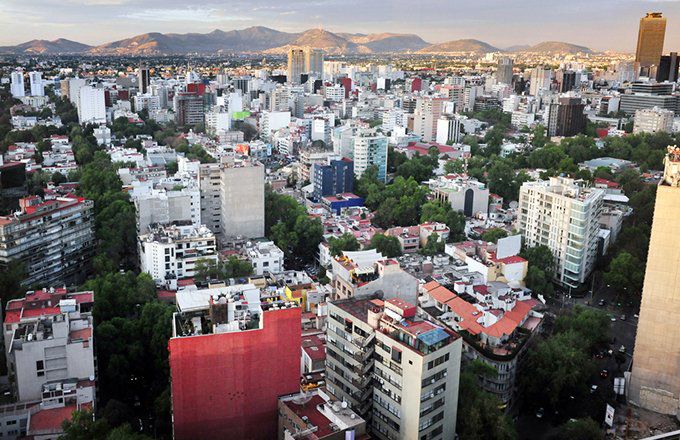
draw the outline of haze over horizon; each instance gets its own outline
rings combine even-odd
[[[558,40],[586,46],[596,50],[634,51],[639,20],[648,10],[661,11],[668,20],[665,52],[679,49],[671,43],[680,40],[680,26],[672,25],[680,20],[680,0],[599,0],[595,11],[591,1],[577,0],[567,3],[554,0],[521,0],[511,3],[501,0],[482,0],[477,2],[422,0],[416,5],[410,0],[377,0],[368,2],[357,0],[293,0],[283,3],[270,0],[254,0],[245,5],[240,2],[211,0],[148,0],[141,3],[130,0],[5,0],[0,18],[0,26],[5,30],[0,37],[0,45],[15,45],[29,40],[65,38],[87,44],[97,45],[149,32],[180,33],[240,29],[252,26],[265,26],[288,32],[300,32],[313,27],[321,27],[332,32],[375,33],[388,32],[417,34],[430,43],[466,38],[478,39],[501,48],[517,45],[529,45],[548,40]]]

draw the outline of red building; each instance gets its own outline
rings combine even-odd
[[[254,329],[243,329],[252,312],[244,312],[245,320],[237,313],[252,307],[244,297],[236,298],[236,310],[231,305],[227,316],[226,302],[220,302],[220,297],[211,294],[205,316],[197,318],[194,296],[182,320],[184,299],[180,290],[177,299],[179,312],[174,320],[178,328],[189,328],[198,319],[202,320],[202,333],[213,324],[228,326],[236,323],[236,330],[232,327],[224,333],[214,329],[212,334],[174,336],[169,342],[174,432],[174,439],[275,439],[277,435],[277,404],[279,396],[299,392],[300,383],[301,312],[299,307],[274,309],[264,304],[255,324],[246,324]],[[221,304],[225,305],[223,319],[219,319],[221,313],[217,308]]]
[[[350,95],[352,88],[352,79],[348,77],[344,77],[342,78],[341,79],[341,84],[344,88],[345,92],[345,99],[348,99]]]

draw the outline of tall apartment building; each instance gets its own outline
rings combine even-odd
[[[86,381],[94,381],[95,375],[92,308],[94,304],[92,292],[68,293],[65,288],[30,291],[22,298],[8,301],[5,308],[4,331],[5,352],[9,377],[15,395],[19,401],[40,400],[43,396],[43,386],[55,382],[71,379]]]
[[[200,199],[200,222],[207,227],[218,236],[221,232],[221,187],[220,164],[214,163],[200,164],[199,173]]]
[[[461,136],[461,124],[459,119],[452,115],[442,115],[437,121],[436,142],[442,144],[459,143]]]
[[[537,96],[545,92],[550,90],[552,81],[552,71],[549,67],[538,66],[531,70],[530,89],[530,94],[533,96]]]
[[[177,311],[174,315],[172,336],[168,344],[171,375],[171,391],[174,439],[180,440],[201,438],[270,440],[277,437],[277,409],[279,396],[300,392],[301,313],[295,302],[260,303],[260,290],[252,285],[239,285],[222,288],[199,290],[181,290],[177,292]]]
[[[106,124],[105,89],[87,86],[79,88],[78,99],[78,106],[79,124]]]
[[[95,247],[93,202],[82,198],[63,197],[44,201],[36,195],[20,199],[20,211],[12,215],[0,217],[0,268],[4,270],[11,262],[20,262],[25,265],[26,275],[23,285],[55,285],[82,281],[86,271],[94,254]]]
[[[161,108],[160,100],[160,96],[156,95],[153,95],[149,93],[143,94],[140,93],[134,96],[134,109],[137,113],[145,109],[150,113],[158,112]]]
[[[351,138],[350,157],[354,163],[354,172],[357,178],[361,177],[366,169],[371,166],[376,166],[378,169],[378,179],[385,181],[387,173],[388,138],[380,133],[378,133],[374,130],[360,130]]]
[[[677,297],[680,287],[678,283],[677,268],[680,263],[680,236],[677,232],[677,220],[680,213],[680,150],[675,147],[668,147],[668,153],[664,161],[665,167],[663,179],[658,186],[651,232],[649,251],[644,282],[633,360],[632,375],[630,381],[629,400],[649,410],[666,414],[678,415],[680,411],[680,337],[677,324],[680,314],[680,302]]]
[[[44,89],[44,85],[42,77],[42,72],[34,71],[29,72],[29,78],[30,84],[31,96],[44,96],[45,94]]]
[[[648,12],[646,16],[640,19],[639,31],[637,45],[635,61],[639,63],[642,68],[648,68],[652,66],[658,66],[663,51],[666,26],[666,20],[660,12]]]
[[[642,109],[636,110],[634,121],[633,133],[651,133],[664,132],[671,133],[673,130],[674,111],[654,107],[650,109]]]
[[[146,94],[150,92],[149,88],[150,84],[150,69],[145,63],[141,63],[138,69],[137,76],[137,83],[138,89],[141,94]]]
[[[253,159],[244,157],[237,158],[231,157],[222,157],[221,170],[221,185],[220,189],[221,203],[221,231],[224,236],[250,238],[264,237],[264,226],[265,222],[264,205],[265,168],[261,163]]]
[[[194,276],[196,264],[200,259],[215,264],[218,259],[215,235],[205,226],[196,227],[190,224],[175,224],[169,225],[153,225],[147,234],[140,235],[138,239],[139,253],[141,265],[141,271],[149,274],[159,286],[171,280],[175,280],[183,278],[190,278]]]
[[[138,185],[133,182],[134,188],[132,198],[136,208],[137,230],[139,234],[146,234],[150,225],[157,224],[168,224],[174,222],[189,222],[197,227],[202,224],[201,215],[201,195],[198,185],[193,182],[189,185],[180,189],[167,189],[163,187],[153,188],[151,182]]]
[[[597,255],[599,224],[605,190],[586,186],[581,182],[565,177],[553,177],[546,181],[525,182],[520,189],[519,202],[518,230],[522,233],[526,246],[547,245],[555,257],[555,267],[554,274],[556,281],[565,286],[575,288],[584,283],[594,266]]]
[[[319,78],[323,78],[324,51],[322,49],[307,47],[294,47],[289,49],[288,54],[288,70],[287,79],[290,84],[300,84],[302,74],[311,74]]]
[[[547,130],[549,136],[574,136],[585,131],[586,125],[586,117],[584,113],[585,104],[583,104],[582,99],[578,97],[560,97],[557,102],[551,103],[548,109],[548,115]]]
[[[204,123],[204,104],[203,97],[196,92],[178,92],[174,98],[175,122],[180,126],[192,126],[200,123]]]
[[[378,439],[416,439],[455,438],[462,339],[452,331],[416,317],[416,306],[397,298],[382,300],[372,296],[331,302],[328,309],[326,378],[328,391],[337,398],[346,401],[353,410],[363,417],[371,418],[371,431]]]
[[[498,60],[496,74],[496,79],[498,83],[510,85],[513,83],[513,72],[514,62],[512,58],[506,57],[502,57]]]
[[[25,91],[24,76],[23,71],[19,70],[11,72],[11,83],[10,87],[11,93],[14,98],[20,98],[25,96]]]
[[[416,135],[420,136],[422,141],[427,142],[435,141],[437,137],[437,124],[443,111],[444,106],[448,99],[446,98],[422,97],[417,100],[413,118],[413,131]]]
[[[313,165],[312,179],[313,187],[313,196],[316,201],[320,202],[323,197],[333,195],[353,192],[354,174],[353,160],[344,158],[339,160],[334,159],[330,159],[326,165],[317,164]]]

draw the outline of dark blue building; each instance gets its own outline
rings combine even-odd
[[[353,193],[354,169],[353,161],[347,158],[339,160],[331,160],[328,165],[314,165],[312,178],[313,188],[313,200],[320,203],[323,197],[346,193]]]

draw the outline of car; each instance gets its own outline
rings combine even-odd
[[[633,317],[637,319],[638,317],[639,319],[639,315],[638,314],[634,314]]]
[[[604,357],[604,356],[603,352],[599,352],[595,354],[595,358],[598,359],[603,359]]]
[[[604,299],[600,299],[598,303],[599,307],[600,305],[601,307],[606,305],[606,301]]]
[[[619,349],[620,354],[621,353],[625,353],[626,351],[626,347],[623,345],[621,345]]]
[[[592,385],[590,389],[590,393],[593,394],[597,391],[598,387],[597,385]]]
[[[619,319],[622,321],[626,321],[626,315],[624,314],[622,315],[621,315]]]
[[[544,407],[543,409],[542,407],[538,409],[535,415],[536,415],[536,417],[540,419],[541,418],[544,416]]]
[[[600,376],[603,378],[607,378],[608,376],[608,371],[607,369],[603,369],[602,371],[601,369]]]
[[[612,316],[611,315],[610,319],[613,323],[614,322],[616,321],[616,317]]]

